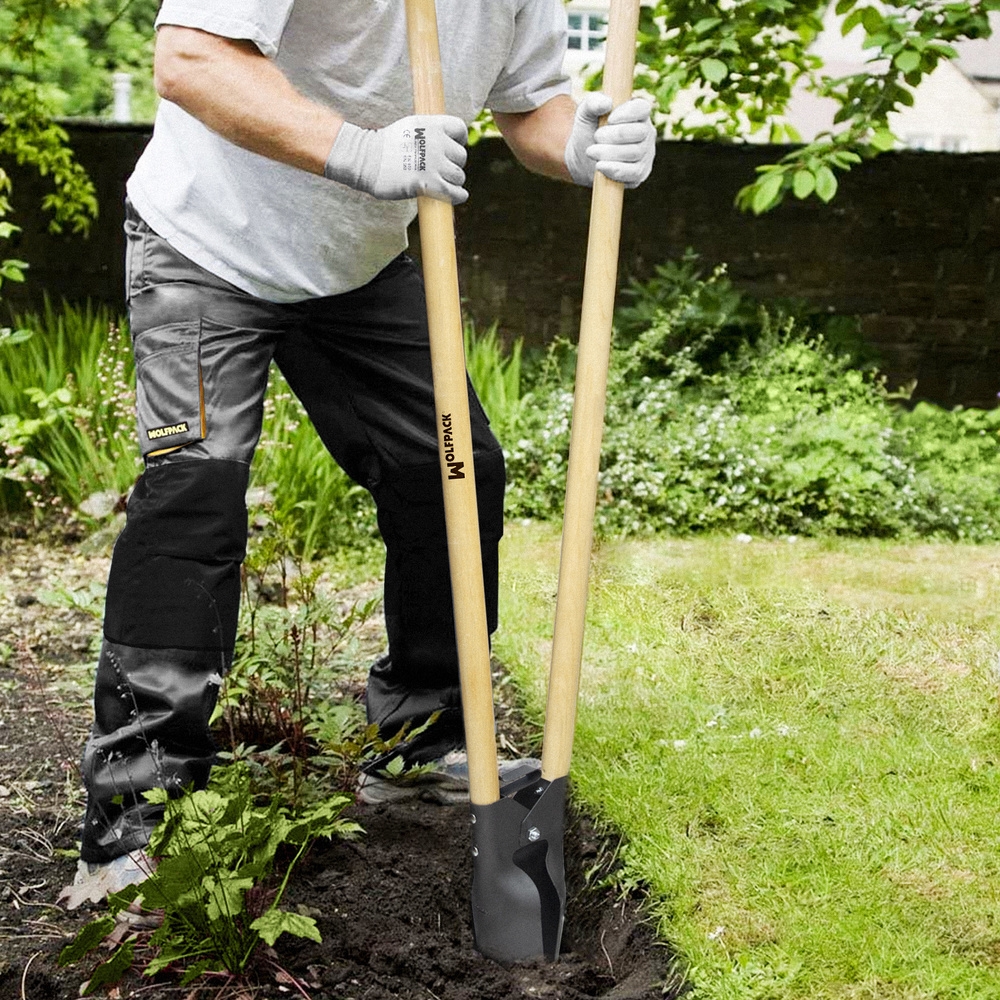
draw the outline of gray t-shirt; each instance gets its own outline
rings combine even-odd
[[[388,202],[237,147],[173,104],[164,100],[158,109],[153,136],[128,183],[128,196],[147,223],[182,254],[243,290],[272,302],[287,302],[341,293],[365,284],[407,246],[406,230],[416,213],[414,201]],[[253,41],[265,56],[272,58],[299,91],[362,127],[381,127],[413,112],[404,0],[164,0],[156,23],[193,27],[226,37]],[[566,16],[562,0],[437,0],[447,111],[471,123],[484,106],[502,112],[527,112],[571,88],[561,68],[566,45]]]

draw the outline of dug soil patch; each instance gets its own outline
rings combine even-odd
[[[602,868],[609,851],[585,818],[567,817],[566,864],[569,898],[561,961],[506,968],[482,957],[474,950],[471,923],[471,845],[468,807],[416,802],[386,806],[355,806],[350,813],[367,831],[354,842],[320,842],[296,869],[285,903],[317,919],[323,944],[282,937],[276,947],[278,960],[315,1000],[513,1000],[524,998],[646,1000],[679,994],[675,986],[664,988],[671,958],[640,917],[638,901],[584,885],[584,871]],[[75,770],[90,713],[77,675],[95,624],[82,610],[55,610],[36,600],[42,586],[81,589],[90,577],[103,583],[107,560],[81,558],[70,550],[45,553],[38,546],[0,544],[0,646],[10,651],[0,658],[0,1000],[70,1000],[77,997],[88,967],[58,968],[57,953],[98,910],[69,912],[54,904],[61,887],[72,880],[82,800]],[[124,981],[113,995],[118,1000],[276,1000],[299,995],[293,986],[270,978],[242,992],[213,985],[179,988],[176,978],[135,978]]]

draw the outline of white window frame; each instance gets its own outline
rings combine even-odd
[[[603,53],[607,31],[608,14],[606,10],[598,8],[570,7],[568,13],[570,24],[568,35],[569,47],[569,52],[585,54],[594,53]],[[573,27],[573,18],[580,18],[580,27]],[[579,47],[573,47],[573,40],[579,40]],[[595,27],[591,21],[596,18],[599,23]]]

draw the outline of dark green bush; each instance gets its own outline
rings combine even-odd
[[[1000,416],[995,411],[945,410],[925,403],[908,412],[872,372],[857,368],[850,355],[834,348],[804,320],[788,312],[776,316],[759,304],[752,314],[719,273],[703,282],[690,269],[660,270],[651,301],[641,299],[625,313],[626,342],[613,351],[597,514],[598,531],[615,535],[712,530],[895,537],[922,536],[984,541],[1000,537]],[[559,517],[563,503],[572,405],[571,345],[553,346],[520,411],[516,436],[507,442],[509,515],[516,517]],[[726,351],[715,350],[718,336],[726,339]]]

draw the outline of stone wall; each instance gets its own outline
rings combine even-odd
[[[879,354],[891,385],[917,380],[916,396],[948,404],[993,406],[1000,391],[1000,154],[957,155],[913,152],[886,155],[852,170],[832,204],[790,201],[759,219],[733,208],[734,193],[754,176],[755,165],[772,161],[782,151],[765,147],[662,143],[651,181],[626,197],[621,276],[647,276],[655,264],[693,247],[708,266],[725,261],[735,284],[760,297],[800,297],[831,312],[861,315],[865,339]],[[468,172],[472,199],[456,213],[462,288],[469,314],[483,325],[498,319],[504,333],[537,345],[560,333],[573,336],[577,325],[586,249],[589,192],[534,177],[518,167],[501,141],[485,141],[471,150]],[[6,285],[17,305],[44,288],[50,295],[122,303],[121,204],[126,176],[149,135],[142,128],[73,126],[72,143],[98,185],[103,215],[88,239],[49,236],[38,212],[15,218],[24,228],[14,252],[32,262],[32,281],[23,291]],[[14,170],[16,201],[22,213],[37,206],[45,184]]]

